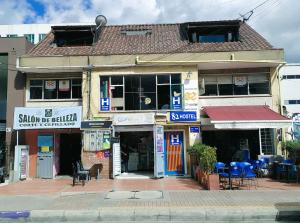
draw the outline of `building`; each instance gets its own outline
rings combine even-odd
[[[42,40],[46,35],[48,33],[51,31],[51,26],[64,25],[87,25],[87,23],[70,23],[66,24],[18,24],[4,25],[0,25],[0,37],[20,37],[24,36],[30,42],[34,44],[36,44]]]
[[[289,128],[286,136],[288,140],[300,140],[300,93],[298,88],[300,83],[300,64],[295,63],[291,64],[287,64],[280,69],[280,76],[281,88],[283,107],[283,111],[285,115],[293,120],[293,125]]]
[[[52,126],[46,131],[40,130],[34,125],[25,130],[26,144],[30,145],[30,177],[38,176],[36,168],[39,155],[53,147],[52,160],[46,169],[56,169],[60,175],[59,166],[70,165],[70,160],[80,157],[85,167],[95,167],[103,177],[131,177],[125,172],[144,173],[148,176],[188,175],[192,172],[187,148],[195,143],[200,141],[217,147],[218,159],[227,162],[239,157],[237,152],[245,151],[253,159],[260,155],[277,154],[276,129],[290,125],[290,120],[280,115],[280,103],[278,73],[278,68],[284,63],[283,50],[272,47],[266,40],[245,23],[239,20],[225,21],[191,22],[176,24],[153,24],[102,26],[96,30],[95,26],[76,26],[52,27],[52,32],[38,45],[26,55],[19,58],[18,69],[26,74],[27,79],[26,110],[30,107],[38,107],[42,109],[63,108],[67,106],[82,105],[82,126],[76,129],[76,134],[82,133],[82,145],[77,141],[75,152],[58,141],[53,142],[53,138],[62,139],[61,130],[71,134],[71,140],[79,138],[68,127],[60,130]],[[74,78],[77,86],[82,86],[82,99],[72,99],[73,83]],[[46,142],[38,139],[46,135],[51,138]],[[61,90],[68,85],[66,92]]]
[[[15,106],[24,106],[24,102],[25,96],[24,90],[25,84],[24,86],[25,77],[21,73],[16,70],[16,62],[17,58],[26,53],[34,46],[23,37],[15,37],[13,38],[0,38],[0,148],[2,152],[6,151],[6,165],[7,169],[10,169],[9,165],[13,163],[10,159],[10,153],[13,149],[16,143],[16,133],[12,130],[13,124],[13,115]],[[0,158],[0,166],[2,161]],[[22,137],[20,134],[20,138]]]

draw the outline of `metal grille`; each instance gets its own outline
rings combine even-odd
[[[264,153],[266,155],[273,155],[274,153],[274,130],[272,129],[261,129],[261,141],[262,153]]]

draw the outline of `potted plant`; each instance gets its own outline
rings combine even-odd
[[[298,140],[294,140],[292,141],[286,141],[282,143],[282,148],[288,153],[288,157],[293,160],[298,164],[300,163],[300,141]]]
[[[218,175],[213,173],[214,168],[214,164],[216,161],[216,148],[204,144],[198,143],[189,148],[188,151],[191,156],[195,156],[198,163],[198,168],[196,168],[197,176],[199,182],[208,189],[210,190],[214,190],[219,189],[219,177]]]

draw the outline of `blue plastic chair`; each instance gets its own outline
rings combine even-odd
[[[220,179],[220,183],[223,188],[226,188],[227,178],[229,178],[229,174],[225,172],[225,164],[221,162],[216,162],[214,165],[215,173],[219,174]]]
[[[250,189],[250,187],[252,184],[252,182],[255,186],[256,189],[258,185],[257,176],[257,174],[255,174],[254,169],[255,168],[251,165],[246,165],[244,169],[244,173],[243,178],[246,180],[248,180],[248,189]]]

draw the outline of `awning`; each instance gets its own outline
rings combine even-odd
[[[283,128],[291,126],[292,122],[293,121],[277,113],[272,110],[267,106],[207,106],[209,107],[204,107],[203,111],[208,115],[210,119],[210,123],[217,129],[248,129],[271,128]]]

